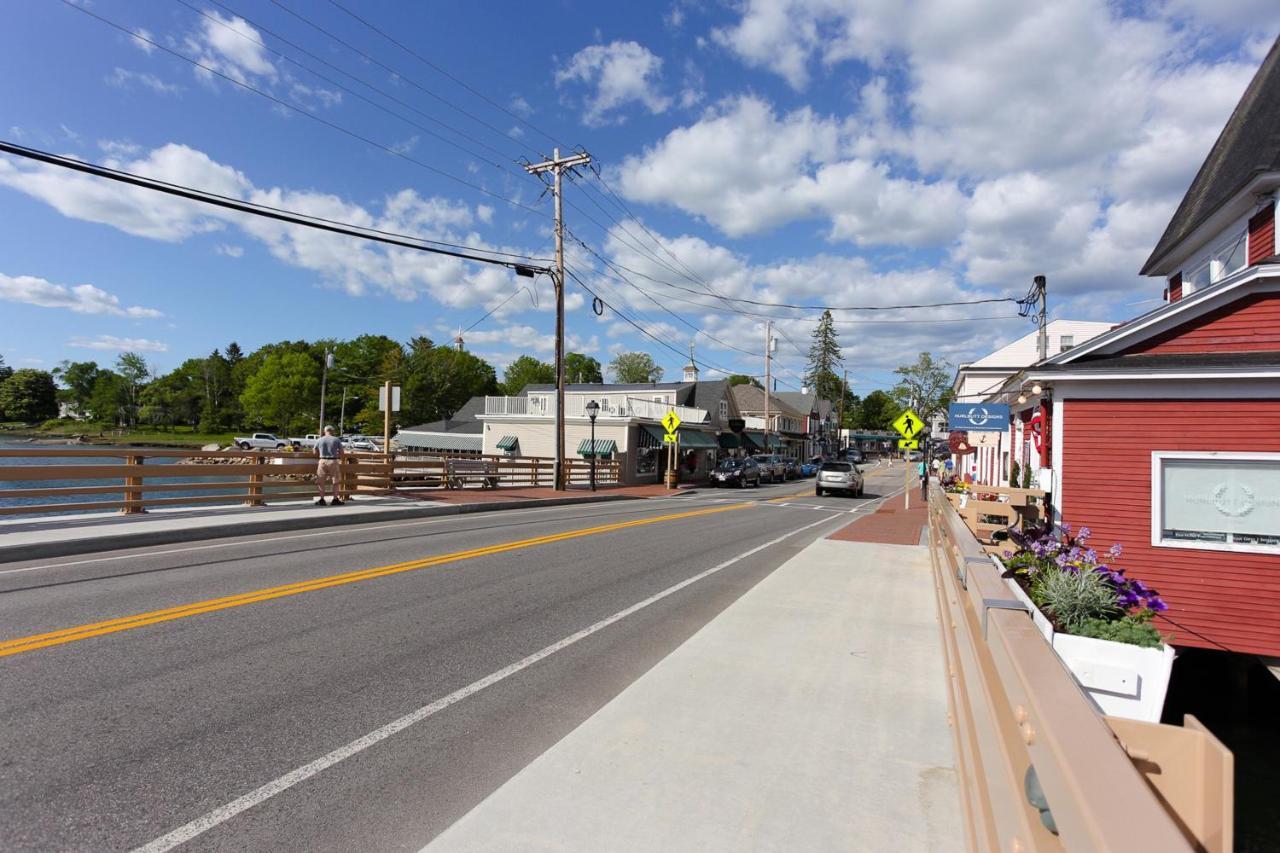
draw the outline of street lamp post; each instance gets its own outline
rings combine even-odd
[[[600,408],[600,404],[593,399],[586,404],[585,408],[590,421],[590,439],[591,455],[590,478],[590,488],[593,493],[596,489],[596,464],[597,450],[595,438],[595,424]]]

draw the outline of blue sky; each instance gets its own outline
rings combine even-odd
[[[1153,307],[1163,285],[1136,272],[1280,27],[1280,9],[1270,0],[1033,3],[1022,0],[750,0],[740,3],[558,3],[534,12],[527,4],[346,2],[346,6],[432,63],[435,69],[323,0],[162,0],[146,4],[116,0],[43,0],[16,5],[0,37],[4,139],[261,203],[460,244],[544,257],[551,253],[550,200],[517,161],[548,154],[554,142],[589,149],[603,172],[567,186],[566,222],[573,233],[568,264],[609,306],[598,318],[580,286],[569,286],[568,345],[607,361],[616,350],[648,350],[675,377],[692,338],[704,367],[759,374],[763,319],[731,311],[723,297],[795,304],[886,305],[1022,296],[1035,273],[1048,275],[1052,316],[1119,321]],[[554,317],[550,282],[226,213],[0,156],[0,352],[11,366],[53,366],[62,359],[112,361],[123,348],[141,351],[161,371],[236,339],[246,351],[273,340],[377,333],[447,341],[505,300],[501,308],[464,334],[467,347],[501,366],[525,351],[549,360]],[[837,312],[847,365],[858,393],[890,384],[891,369],[925,349],[959,363],[1030,331],[1008,302],[913,311]],[[799,386],[813,313],[735,304],[736,308],[778,316],[780,388]],[[165,47],[271,96],[274,102],[167,53]],[[622,310],[670,349],[639,333],[614,311]],[[146,37],[148,44],[85,14],[85,10]]]

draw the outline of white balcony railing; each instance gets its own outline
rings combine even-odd
[[[599,417],[636,418],[658,421],[669,411],[674,411],[681,421],[692,424],[706,423],[709,418],[708,411],[699,408],[670,404],[620,395],[600,395],[593,397],[577,394],[565,397],[565,415],[569,418],[587,418],[586,405],[593,398],[600,406]],[[534,395],[527,397],[486,397],[484,414],[498,416],[555,417],[555,401],[553,396]]]

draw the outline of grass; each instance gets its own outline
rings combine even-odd
[[[135,444],[189,446],[199,446],[212,443],[223,445],[231,444],[233,433],[197,433],[193,427],[176,426],[172,428],[159,429],[150,425],[129,429],[118,429],[108,425],[79,421],[60,421],[55,423],[37,424],[25,424],[13,422],[0,423],[0,441],[7,432],[15,437],[60,438],[82,435],[94,444]]]

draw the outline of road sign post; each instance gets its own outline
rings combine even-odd
[[[670,410],[660,419],[666,433],[663,438],[664,444],[670,445],[667,450],[668,462],[667,471],[665,477],[667,488],[672,489],[676,488],[678,483],[678,472],[676,467],[675,460],[678,451],[679,441],[677,430],[682,422],[674,410]]]
[[[898,444],[899,448],[905,450],[918,448],[918,438],[923,428],[923,421],[914,411],[907,409],[892,424],[893,428],[904,437]],[[911,469],[909,452],[905,454],[904,491],[904,508],[910,510],[910,494],[911,490],[910,477]]]

